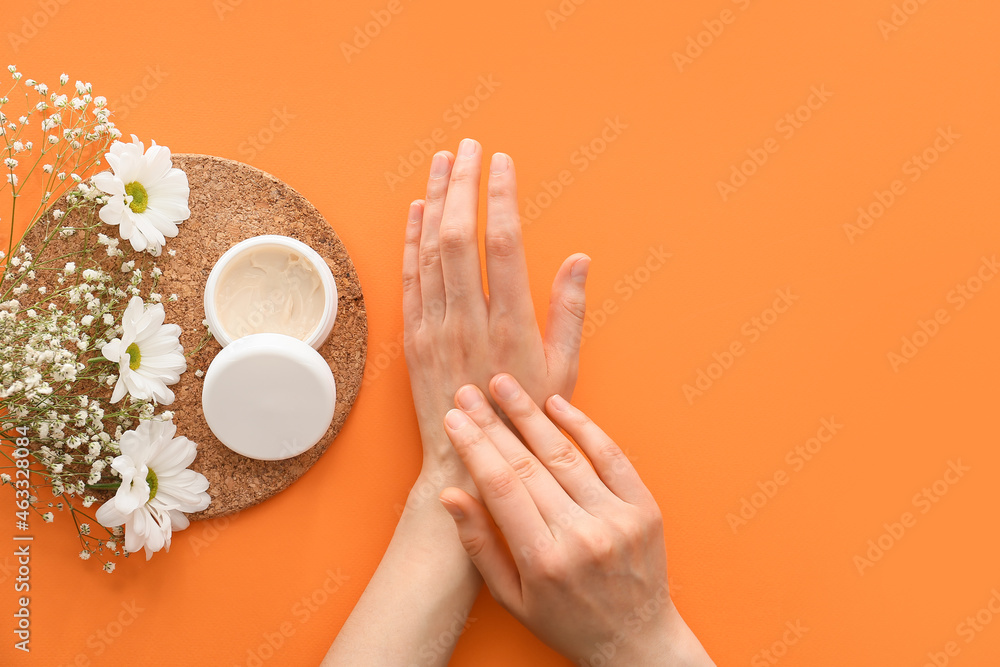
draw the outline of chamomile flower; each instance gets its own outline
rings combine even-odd
[[[153,400],[162,404],[172,403],[175,395],[167,386],[178,382],[187,365],[179,339],[181,328],[174,324],[164,324],[165,312],[161,303],[145,307],[142,298],[133,296],[122,317],[122,337],[113,339],[101,348],[104,358],[119,364],[119,376],[111,398],[112,403],[119,402],[127,393],[140,400]]]
[[[169,550],[172,532],[188,527],[189,521],[184,514],[208,508],[210,497],[206,491],[209,485],[205,476],[188,468],[196,456],[196,444],[184,437],[175,437],[176,427],[168,420],[141,421],[139,427],[123,434],[120,444],[121,454],[113,460],[111,467],[118,472],[122,480],[116,494],[99,508],[95,516],[102,525],[109,527],[125,525],[124,545],[127,551],[134,552],[144,547],[147,560],[160,549]]]
[[[156,257],[160,254],[167,238],[177,236],[177,224],[191,217],[188,202],[190,192],[187,177],[181,169],[173,168],[169,148],[154,144],[144,152],[144,146],[134,134],[132,144],[115,141],[105,157],[112,169],[93,176],[93,183],[100,190],[111,197],[100,210],[100,217],[105,223],[118,226],[121,237],[128,240],[136,251],[148,251]]]

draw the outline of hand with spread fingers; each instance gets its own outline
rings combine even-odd
[[[470,384],[456,392],[457,409],[449,411],[444,421],[447,434],[478,487],[483,503],[459,488],[447,488],[439,497],[455,521],[461,541],[496,600],[543,641],[579,665],[713,665],[706,652],[681,618],[669,595],[662,519],[657,504],[624,453],[595,423],[557,394],[548,398],[543,412],[525,389],[509,374],[500,374],[488,385],[492,397],[523,438],[523,443],[499,418],[482,391]],[[560,432],[562,428],[578,443],[579,449]]]
[[[489,297],[484,292],[478,237],[478,228],[482,151],[476,140],[462,140],[456,158],[444,150],[433,157],[425,198],[410,204],[403,261],[404,345],[414,401],[423,442],[425,472],[442,468],[455,471],[456,482],[470,488],[463,466],[459,465],[441,426],[443,415],[451,408],[455,391],[466,382],[485,388],[490,378],[500,371],[513,373],[521,378],[528,393],[540,401],[554,393],[570,396],[576,381],[585,302],[584,287],[590,259],[579,253],[567,258],[554,278],[544,339],[536,321],[520,227],[514,165],[504,152],[492,155],[488,180],[485,234],[485,265]]]
[[[411,203],[406,227],[403,266],[404,346],[423,452],[423,466],[401,512],[393,537],[376,571],[328,653],[323,665],[447,665],[454,643],[439,645],[434,638],[457,634],[482,586],[482,578],[456,537],[454,523],[438,501],[438,493],[451,484],[476,494],[476,488],[443,429],[443,420],[459,387],[471,382],[485,388],[493,374],[504,371],[518,374],[528,393],[540,401],[554,393],[570,396],[576,381],[585,302],[584,287],[590,260],[586,255],[574,254],[563,263],[554,280],[544,338],[536,322],[519,222],[514,165],[507,154],[493,154],[487,188],[485,239],[485,265],[489,297],[484,293],[478,231],[482,151],[477,141],[463,139],[456,157],[444,150],[433,157],[425,198]]]

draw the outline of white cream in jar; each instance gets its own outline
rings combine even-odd
[[[247,239],[230,248],[215,265],[206,284],[205,309],[210,330],[222,346],[245,336],[261,333],[275,333],[294,337],[318,349],[331,331],[336,314],[337,289],[331,271],[322,258],[310,247],[290,237],[267,235]]]

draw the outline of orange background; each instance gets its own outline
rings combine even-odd
[[[420,460],[404,361],[399,355],[401,249],[407,202],[422,195],[428,160],[392,188],[386,178],[421,141],[454,151],[464,135],[512,155],[517,164],[522,212],[539,205],[525,234],[536,303],[543,313],[550,279],[562,258],[577,250],[591,254],[590,319],[576,401],[625,447],[664,509],[672,587],[682,613],[719,665],[773,664],[759,651],[773,649],[784,665],[922,665],[955,641],[948,665],[1000,664],[1000,617],[972,632],[960,623],[985,608],[1000,580],[995,504],[1000,479],[996,429],[1000,280],[987,281],[960,309],[955,290],[1000,250],[997,197],[1000,4],[986,0],[897,3],[899,28],[887,33],[894,0],[827,3],[702,0],[674,3],[588,1],[554,0],[498,4],[401,0],[387,25],[348,61],[342,50],[389,2],[175,1],[164,3],[5,0],[0,53],[29,77],[52,83],[63,70],[107,96],[122,131],[184,151],[244,160],[283,179],[308,197],[337,229],[359,270],[370,316],[369,376],[343,432],[316,466],[289,490],[233,519],[198,524],[175,536],[171,554],[123,562],[111,577],[77,558],[75,537],[66,525],[36,526],[32,576],[33,650],[27,658],[12,649],[13,558],[0,548],[0,661],[4,664],[119,664],[246,665],[270,633],[294,629],[266,664],[317,665],[380,560]],[[453,657],[454,665],[561,665],[561,661],[483,595]],[[889,358],[941,308],[948,320],[896,370]],[[847,227],[898,179],[903,189],[881,217],[852,239]],[[767,146],[766,162],[724,201],[717,184]],[[816,435],[824,417],[844,426],[808,461],[785,456]],[[957,137],[925,172],[908,162],[950,129]],[[303,606],[331,571],[350,578],[321,605]],[[608,118],[625,124],[592,160],[580,150],[600,137]],[[857,562],[880,537],[890,548],[861,574]],[[782,288],[798,298],[775,320],[767,311]],[[639,268],[659,246],[673,255],[657,272]],[[717,377],[701,396],[684,397],[701,370]],[[744,499],[761,505],[744,525],[730,526]],[[743,346],[727,369],[710,365],[736,341]],[[788,622],[809,629],[793,645],[781,647]],[[885,536],[892,526],[908,511],[915,519],[899,538]],[[951,461],[970,469],[938,488]],[[481,76],[500,84],[473,99]],[[0,543],[9,544],[10,521],[0,517]],[[813,86],[831,95],[807,108]],[[674,53],[690,48],[694,58],[678,67]],[[777,123],[798,109],[800,126]],[[937,502],[914,498],[927,486]]]

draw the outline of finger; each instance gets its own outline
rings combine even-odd
[[[517,429],[525,442],[574,501],[585,509],[590,510],[607,501],[611,495],[602,483],[586,458],[545,415],[511,375],[503,373],[492,378],[490,389],[499,406]]]
[[[616,443],[584,413],[557,394],[547,400],[547,410],[553,421],[573,437],[593,464],[595,471],[609,490],[624,501],[634,504],[648,501],[652,496],[628,458]]]
[[[568,495],[551,474],[500,419],[479,388],[470,384],[460,388],[456,394],[456,404],[476,423],[518,475],[547,524],[553,529],[558,525],[564,525],[580,508]]]
[[[481,148],[475,140],[467,138],[462,140],[452,168],[440,229],[441,264],[445,288],[446,302],[446,312],[453,311],[485,313],[485,299],[483,291],[478,240],[477,221],[479,201],[479,183],[481,175]]]
[[[404,244],[402,286],[403,290],[402,300],[404,321],[404,331],[413,331],[419,326],[422,311],[419,272],[419,250],[421,221],[423,214],[423,200],[416,200],[409,206],[408,219],[406,227]]]
[[[538,544],[552,543],[552,534],[527,490],[514,471],[482,430],[462,410],[452,409],[446,414],[444,422],[446,432],[459,456],[468,470],[496,524],[507,540],[512,552],[516,555],[522,547],[529,549]]]
[[[421,226],[421,234],[419,260],[419,269],[422,303],[422,318],[441,321],[445,311],[445,294],[441,264],[439,233],[448,187],[448,177],[451,171],[452,155],[446,151],[440,151],[434,155],[431,165]]]
[[[585,284],[591,260],[586,254],[575,254],[568,258],[559,269],[553,283],[544,339],[549,375],[563,380],[563,385],[569,389],[563,392],[570,396],[577,379],[580,349],[585,315]]]
[[[500,538],[486,509],[475,499],[466,492],[453,486],[442,491],[439,500],[455,521],[459,538],[470,558],[481,574],[493,597],[503,606],[509,609],[521,601],[521,583],[519,573],[511,553]]]
[[[518,212],[516,178],[512,160],[505,153],[497,153],[492,156],[488,188],[487,221],[485,235],[485,247],[487,276],[490,292],[490,320],[502,318],[513,318],[519,322],[534,321],[535,315],[530,293],[527,265],[523,246],[521,226]]]

